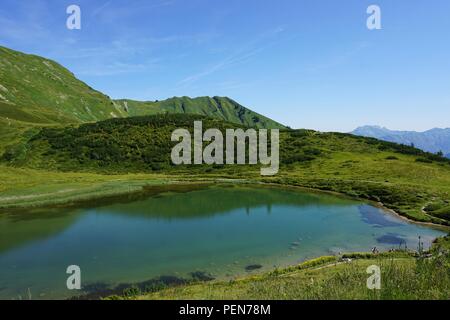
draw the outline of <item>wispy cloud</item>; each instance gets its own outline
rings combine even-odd
[[[248,82],[232,81],[226,81],[217,84],[217,88],[221,91],[227,91],[244,88],[245,87],[249,87],[253,85],[255,83],[253,82]]]
[[[30,22],[25,24],[15,20],[0,16],[0,37],[5,40],[15,41],[23,43],[35,42],[37,40],[44,38],[48,36],[48,32],[39,24],[35,22]],[[32,32],[29,31],[32,30]]]
[[[92,67],[79,70],[77,73],[78,75],[87,76],[93,76],[97,77],[106,76],[110,76],[124,74],[137,73],[142,72],[146,72],[150,70],[157,65],[158,61],[156,60],[154,61],[149,61],[145,63],[135,64],[131,63],[115,62],[111,64],[103,65],[96,65]]]
[[[55,55],[62,57],[66,60],[70,61],[76,74],[82,76],[88,76],[101,77],[137,73],[148,72],[158,67],[162,61],[161,58],[153,55],[148,51],[145,45],[138,44],[137,42],[129,42],[125,40],[114,40],[114,41],[93,47],[75,47],[71,50],[67,50],[67,47],[63,44]]]
[[[277,27],[277,28],[267,31],[261,34],[247,44],[224,59],[214,64],[195,74],[189,76],[185,78],[178,83],[178,86],[182,86],[191,84],[203,78],[225,69],[229,67],[243,63],[249,60],[253,57],[267,48],[273,45],[274,41],[273,38],[285,30],[283,27]]]
[[[109,6],[110,6],[112,1],[107,1],[104,3],[103,4],[92,11],[91,17],[94,17],[101,13],[101,12]]]
[[[361,42],[354,45],[346,50],[339,53],[335,54],[327,60],[320,63],[315,64],[311,64],[307,66],[306,71],[316,73],[314,72],[319,72],[328,69],[340,66],[352,60],[352,58],[356,56],[365,49],[371,47],[370,43],[366,42]]]
[[[114,24],[121,20],[128,19],[136,15],[141,14],[144,12],[150,12],[155,9],[170,6],[175,4],[177,0],[164,0],[158,1],[138,0],[134,0],[131,6],[129,0],[122,3],[115,2],[110,0],[106,2],[95,10],[93,16],[97,16],[99,18],[104,22],[110,22]]]

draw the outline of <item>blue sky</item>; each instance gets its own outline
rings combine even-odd
[[[450,127],[450,2],[446,0],[276,0],[69,0],[2,0],[0,6],[0,44],[18,50],[45,56],[61,63],[90,85],[114,98],[129,98],[141,100],[159,100],[174,96],[228,96],[254,110],[295,128],[311,128],[326,131],[349,131],[360,125],[376,124],[395,129],[425,130],[434,127]],[[82,13],[82,30],[66,29],[66,8],[72,4],[80,5]],[[367,30],[367,7],[372,4],[380,5],[382,15],[382,30]]]

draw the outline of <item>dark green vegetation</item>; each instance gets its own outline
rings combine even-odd
[[[222,281],[203,282],[178,285],[166,285],[158,288],[142,289],[135,287],[133,291],[126,290],[119,296],[110,297],[110,299],[218,299],[295,300],[353,299],[388,300],[410,299],[417,300],[450,299],[450,241],[448,237],[437,240],[429,252],[416,253],[400,251],[378,254],[361,253],[345,254],[341,257],[329,256],[307,261],[299,265],[284,269],[280,269],[260,275],[251,276],[226,282]],[[381,269],[381,290],[369,290],[366,286],[368,275],[365,269],[371,265],[378,265]]]
[[[425,207],[424,210],[425,211],[430,214],[441,218],[446,220],[450,220],[450,205],[448,201],[436,201],[431,204]]]
[[[159,114],[190,114],[210,117],[232,123],[256,128],[281,129],[286,127],[268,118],[254,112],[244,107],[238,103],[226,97],[201,97],[193,99],[188,97],[175,97],[162,101],[154,101],[142,102],[130,100],[117,100],[116,103],[122,106],[126,110],[130,116],[143,116]]]
[[[178,128],[192,129],[194,120],[203,120],[204,128],[218,128],[223,130],[237,126],[215,119],[192,115],[178,114],[163,114],[154,116],[113,119],[91,124],[85,124],[78,127],[52,128],[46,128],[36,135],[32,137],[29,143],[16,145],[7,149],[2,158],[11,164],[20,165],[26,165],[42,169],[55,169],[65,171],[82,171],[111,173],[148,172],[174,169],[171,164],[170,156],[172,147],[176,144],[171,142],[171,133]]]
[[[203,129],[218,128],[225,134],[226,129],[238,128],[236,125],[211,118],[188,114],[162,114],[153,116],[112,119],[90,124],[84,124],[77,127],[45,128],[30,135],[27,143],[18,144],[8,148],[1,159],[12,165],[33,167],[41,169],[55,169],[65,171],[79,171],[117,173],[157,171],[175,169],[171,162],[170,155],[172,148],[177,142],[171,142],[171,133],[178,128],[187,128],[193,133],[193,122],[199,120],[203,121]],[[306,163],[317,159],[331,157],[333,153],[346,150],[351,152],[357,144],[364,151],[394,152],[399,154],[415,156],[415,161],[430,164],[435,163],[450,166],[450,159],[416,149],[412,147],[378,140],[370,138],[354,137],[350,135],[337,133],[319,133],[309,130],[283,130],[281,134],[281,164],[288,166],[298,163]],[[386,156],[386,160],[400,160],[395,156]],[[204,167],[197,166],[193,169],[204,171]],[[224,166],[214,166],[213,169],[220,169]],[[346,148],[346,144],[351,145],[351,148]],[[245,131],[246,127],[241,126]]]

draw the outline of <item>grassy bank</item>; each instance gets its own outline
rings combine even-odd
[[[41,206],[52,205],[71,204],[89,199],[93,200],[111,196],[142,191],[145,186],[152,185],[208,181],[259,182],[288,186],[302,187],[307,189],[334,192],[358,199],[379,203],[403,216],[415,221],[448,225],[446,207],[448,203],[450,187],[449,173],[443,168],[416,166],[407,159],[399,160],[387,168],[375,155],[373,160],[364,159],[373,163],[366,169],[361,164],[361,160],[355,159],[352,166],[342,166],[342,160],[330,160],[326,162],[292,166],[284,168],[277,177],[261,178],[256,168],[229,167],[217,171],[205,172],[200,168],[172,173],[141,173],[112,175],[83,172],[62,172],[0,166],[0,208]],[[384,170],[386,174],[385,179],[375,175],[380,170]],[[339,170],[339,176],[333,170]]]
[[[69,204],[81,201],[98,199],[111,196],[141,191],[144,186],[155,184],[164,184],[170,182],[169,178],[162,175],[148,175],[144,174],[126,175],[105,175],[85,173],[65,173],[39,170],[5,167],[0,165],[0,208],[21,208]]]
[[[231,299],[257,300],[348,299],[386,299],[390,300],[409,299],[450,299],[450,259],[449,242],[448,238],[439,240],[430,253],[425,253],[419,256],[403,252],[385,253],[376,255],[363,253],[345,255],[340,259],[336,257],[324,257],[308,261],[296,266],[259,275],[250,275],[244,278],[230,281],[204,282],[164,289],[159,288],[154,292],[142,293],[139,288],[132,288],[126,291],[124,296],[115,296],[110,299],[143,299],[160,300],[210,299],[214,300]],[[372,265],[378,265],[381,270],[381,290],[369,290],[366,285],[369,275],[365,270]]]

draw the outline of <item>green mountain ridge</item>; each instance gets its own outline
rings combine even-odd
[[[284,128],[284,126],[270,119],[248,109],[228,98],[222,97],[202,97],[198,98],[176,97],[162,101],[144,102],[129,100],[120,100],[114,101],[102,93],[93,89],[83,82],[77,79],[73,73],[56,62],[39,56],[22,53],[0,46],[0,121],[11,127],[17,126],[21,123],[42,125],[67,124],[93,122],[114,118],[119,118],[167,113],[182,113],[202,115],[224,120],[230,122],[258,128]]]
[[[150,101],[144,102],[125,99],[114,101],[125,109],[130,116],[142,116],[166,113],[171,114],[190,114],[206,116],[223,120],[229,122],[246,126],[258,128],[277,129],[282,129],[286,127],[241,105],[235,101],[227,97],[204,97],[192,98],[186,97],[175,97],[161,101]]]

